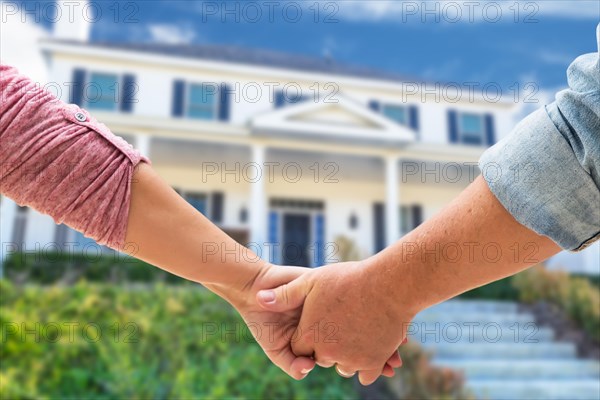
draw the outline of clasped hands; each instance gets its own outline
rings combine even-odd
[[[402,289],[393,285],[392,281],[376,271],[376,265],[370,258],[364,261],[333,264],[316,269],[276,266],[267,263],[245,289],[244,300],[234,305],[271,361],[295,379],[303,379],[317,365],[324,367],[334,366],[341,376],[350,377],[358,373],[360,382],[364,385],[372,384],[380,375],[394,376],[394,369],[403,365],[397,350],[406,338],[406,328],[416,312],[405,306]]]

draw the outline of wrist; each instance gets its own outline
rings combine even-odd
[[[227,282],[212,283],[204,285],[209,289],[217,294],[238,310],[247,306],[254,304],[256,293],[259,289],[259,283],[264,276],[272,269],[273,265],[263,260],[259,260],[237,270],[238,274],[231,280]]]
[[[386,250],[371,257],[364,261],[368,276],[376,287],[378,293],[387,294],[390,299],[392,299],[394,311],[402,315],[408,315],[412,318],[417,314],[435,303],[427,289],[419,285],[415,275],[419,272],[420,267],[410,263],[401,262],[401,256],[387,253]]]

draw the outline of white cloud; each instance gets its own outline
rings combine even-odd
[[[495,22],[533,22],[544,16],[556,16],[566,18],[575,18],[596,19],[600,18],[600,3],[596,0],[576,0],[576,6],[572,0],[543,0],[539,1],[523,0],[429,0],[425,1],[419,0],[344,0],[338,2],[340,18],[358,21],[380,21],[384,20],[402,23],[437,22],[459,23]]]
[[[181,26],[173,24],[153,24],[148,26],[148,30],[150,34],[150,40],[155,42],[171,44],[189,44],[196,38],[196,34],[192,27],[188,26]]]

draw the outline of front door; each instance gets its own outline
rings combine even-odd
[[[310,223],[311,217],[307,214],[284,214],[283,223],[284,240],[283,247],[283,265],[305,266],[309,266],[309,257],[308,253],[310,240]]]

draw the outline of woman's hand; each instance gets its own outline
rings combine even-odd
[[[403,307],[402,299],[398,296],[401,286],[396,288],[389,285],[384,276],[371,273],[367,261],[335,264],[308,271],[297,279],[270,291],[263,291],[258,294],[257,300],[264,309],[276,312],[289,313],[290,311],[302,309],[296,337],[291,344],[294,353],[308,357],[313,356],[318,364],[324,366],[336,365],[338,372],[344,376],[350,376],[359,371],[359,379],[362,384],[371,384],[382,374],[389,376],[393,374],[393,368],[402,365],[397,350],[405,338],[408,324],[414,315],[409,309]]]
[[[261,290],[274,288],[292,281],[310,270],[306,268],[276,266],[264,263],[252,282],[248,282],[236,295],[231,296],[231,289],[225,297],[233,305],[243,318],[255,338],[269,359],[276,365],[292,377],[299,380],[304,378],[315,366],[315,361],[309,356],[303,356],[297,357],[292,351],[291,341],[297,328],[302,309],[301,305],[293,309],[280,312],[267,310],[261,307],[256,300],[257,293]]]

